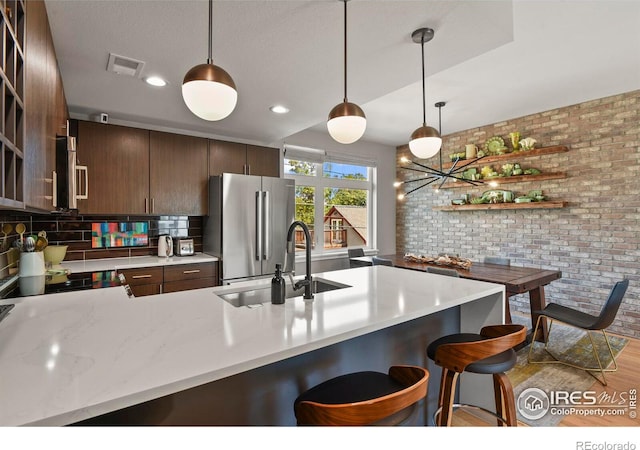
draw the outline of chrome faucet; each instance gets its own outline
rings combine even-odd
[[[300,221],[294,221],[289,227],[287,235],[287,261],[295,261],[295,241],[293,237],[295,228],[300,225],[305,235],[306,259],[305,258],[306,272],[305,279],[297,282],[293,285],[294,292],[303,287],[305,288],[303,299],[308,300],[313,300],[312,286],[311,265],[311,238],[309,230],[306,224]]]

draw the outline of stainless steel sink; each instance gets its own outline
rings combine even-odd
[[[219,295],[224,301],[236,307],[249,306],[270,302],[271,300],[271,287],[269,283],[258,288],[245,288],[241,291],[225,293]],[[346,288],[351,286],[320,278],[312,278],[312,293],[319,293]],[[293,291],[291,284],[287,282],[285,298],[301,297],[304,292],[304,287],[297,291]]]

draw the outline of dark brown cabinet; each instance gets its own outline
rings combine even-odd
[[[280,177],[280,166],[279,149],[224,141],[210,140],[209,167],[209,175],[219,175],[223,173],[237,173],[251,175]]]
[[[150,131],[150,214],[159,214],[207,215],[208,181],[207,160],[208,140],[204,138],[182,135]]]
[[[55,136],[67,134],[66,125],[68,113],[61,76],[58,66],[44,1],[38,0],[25,2],[26,12],[29,18],[26,22],[25,43],[25,87],[24,91],[26,123],[24,169],[27,179],[24,187],[25,206],[50,211],[53,207],[53,178],[52,174],[55,169]]]
[[[174,292],[215,286],[217,278],[217,261],[210,263],[187,264],[174,266],[165,266],[164,271],[164,277],[163,292]]]
[[[118,270],[125,276],[126,282],[130,287],[135,297],[159,294],[162,292],[163,275],[163,267],[152,267],[150,268],[137,268]]]
[[[77,201],[80,214],[149,214],[149,131],[141,129],[92,122],[78,121],[77,158],[79,164],[88,167],[88,199]]]
[[[217,278],[218,262],[208,262],[203,263],[184,264],[159,267],[155,267],[124,269],[120,269],[118,272],[123,274],[135,297],[203,288],[217,286]]]
[[[207,165],[207,139],[195,137],[93,122],[79,121],[78,126],[78,142],[77,147],[78,163],[88,167],[88,200],[79,200],[79,211],[83,214],[107,214],[206,215],[208,178]]]

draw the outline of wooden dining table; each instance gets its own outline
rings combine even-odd
[[[528,293],[531,316],[531,327],[528,340],[531,340],[536,321],[538,316],[535,312],[543,309],[546,304],[544,286],[555,280],[561,278],[561,271],[556,270],[517,266],[492,264],[480,262],[473,262],[469,269],[446,266],[457,271],[460,277],[505,285],[507,297]],[[392,260],[394,267],[422,271],[427,271],[427,267],[444,267],[436,264],[422,263],[405,260],[404,254],[378,255],[379,258]],[[548,331],[546,321],[540,329],[536,340],[546,341]],[[507,300],[506,310],[507,314],[506,320],[510,323],[511,319]]]

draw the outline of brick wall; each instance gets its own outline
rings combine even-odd
[[[544,172],[567,171],[567,179],[507,184],[500,188],[524,194],[533,189],[541,189],[548,199],[568,201],[568,206],[562,209],[443,212],[430,209],[435,205],[446,205],[466,192],[474,197],[491,188],[486,186],[442,190],[438,192],[428,187],[416,191],[397,203],[397,251],[431,255],[442,252],[455,253],[479,262],[486,255],[497,255],[511,258],[511,264],[562,270],[562,278],[546,286],[547,300],[578,308],[592,315],[599,312],[613,283],[625,277],[630,278],[630,287],[616,319],[610,331],[640,339],[640,90],[600,99],[468,130],[443,137],[443,161],[447,160],[450,153],[464,151],[464,144],[475,143],[480,149],[491,136],[501,136],[508,145],[510,131],[519,131],[523,137],[532,137],[537,140],[536,147],[567,145],[569,152],[518,160],[524,167],[535,167]],[[526,296],[511,297],[511,310],[530,311]],[[396,177],[402,181],[415,178],[418,174],[398,168]],[[398,165],[401,156],[411,157],[407,149],[398,149]],[[426,165],[437,167],[438,159],[433,157]]]

